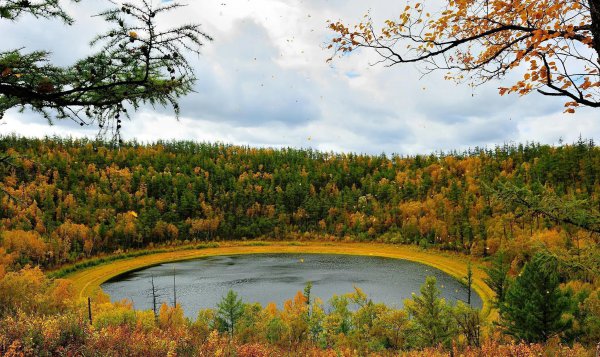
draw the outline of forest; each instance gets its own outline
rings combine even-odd
[[[322,153],[310,150],[286,149],[261,149],[215,144],[198,144],[190,142],[161,142],[148,146],[131,143],[114,150],[95,142],[64,139],[28,139],[6,135],[0,141],[0,152],[7,152],[10,165],[3,165],[1,226],[5,248],[17,253],[16,263],[52,267],[96,254],[169,243],[212,240],[277,239],[318,239],[404,243],[455,251],[486,257],[502,249],[525,262],[536,242],[581,256],[598,242],[600,197],[600,150],[591,140],[555,147],[533,144],[473,150],[469,152],[409,157]],[[535,201],[534,194],[545,198]]]
[[[600,338],[600,236],[600,148],[590,139],[554,147],[532,143],[413,156],[324,153],[308,149],[280,149],[175,141],[144,144],[129,141],[118,147],[96,140],[55,138],[33,139],[16,136],[1,136],[0,152],[5,154],[0,170],[0,350],[8,355],[77,354],[96,353],[147,355],[183,354],[259,356],[302,351],[306,355],[349,355],[409,353],[416,355],[444,355],[452,351],[466,355],[592,355]],[[135,311],[128,302],[112,303],[106,295],[94,297],[94,324],[87,323],[87,305],[74,296],[68,281],[44,274],[87,259],[216,241],[243,241],[255,239],[280,241],[375,242],[416,245],[424,249],[454,252],[476,258],[489,274],[486,282],[494,292],[495,322],[465,304],[451,306],[440,298],[434,280],[428,279],[418,294],[399,311],[373,302],[361,291],[326,299],[332,308],[325,308],[322,300],[310,296],[310,285],[281,308],[244,303],[231,291],[214,310],[200,311],[195,321],[184,318],[180,306],[162,306],[159,311]]]
[[[600,4],[599,0],[517,1],[377,2],[368,10],[362,1],[236,2],[120,1],[0,0],[0,125],[7,129],[0,134],[0,355],[13,356],[507,356],[600,356],[600,146],[587,138],[557,145],[537,144],[583,132],[598,136],[596,109],[600,107]],[[280,247],[320,250],[409,260],[439,269],[468,291],[466,301],[452,300],[436,277],[426,274],[420,288],[391,307],[374,300],[359,287],[333,296],[317,296],[311,282],[284,301],[263,305],[245,300],[233,289],[224,294],[219,303],[192,316],[177,301],[173,267],[173,300],[158,306],[152,281],[152,310],[137,309],[132,300],[116,301],[100,290],[109,275],[182,257],[251,253],[259,246],[265,253]],[[73,128],[60,126],[60,137],[41,138],[51,132],[29,121],[72,121],[75,127],[96,131],[96,139],[66,139]],[[515,140],[531,142],[422,154],[434,149]],[[159,140],[186,137],[253,145]],[[384,148],[421,155],[358,154],[351,151],[378,152]],[[314,147],[336,148],[340,153],[301,149],[314,134]],[[470,305],[473,291],[483,300],[482,310]],[[163,120],[170,116],[182,119],[178,128]],[[124,135],[158,141],[147,143],[126,140]],[[491,100],[490,91],[513,99]],[[463,86],[443,87],[442,78]],[[26,133],[37,138],[3,134],[9,132]],[[266,142],[290,147],[264,148]],[[563,101],[558,107],[540,98]]]

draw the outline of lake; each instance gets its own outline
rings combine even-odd
[[[375,302],[382,302],[397,308],[402,307],[405,299],[410,298],[413,292],[419,294],[419,289],[427,276],[435,276],[443,297],[450,302],[467,299],[467,290],[458,280],[439,270],[426,265],[405,260],[368,256],[321,254],[252,254],[246,255],[214,256],[179,262],[166,263],[123,274],[104,283],[100,286],[115,301],[125,299],[132,300],[136,309],[152,309],[151,280],[153,276],[159,303],[173,304],[173,277],[175,273],[177,302],[181,304],[187,317],[195,318],[199,309],[214,308],[228,290],[233,289],[246,302],[260,302],[263,306],[273,301],[281,308],[285,300],[290,299],[310,281],[313,285],[312,296],[321,298],[325,303],[335,294],[339,295],[353,291],[353,286],[359,287]],[[481,298],[473,291],[472,305],[480,308],[483,304]]]

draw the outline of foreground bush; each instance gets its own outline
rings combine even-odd
[[[494,326],[486,326],[480,316],[479,311],[461,303],[454,306],[441,299],[433,277],[428,277],[420,293],[405,302],[406,309],[394,309],[382,304],[374,303],[357,287],[353,293],[332,297],[327,310],[319,299],[311,296],[311,284],[299,292],[279,309],[273,304],[263,307],[258,304],[245,303],[230,291],[215,310],[201,310],[194,321],[185,317],[181,307],[163,304],[157,311],[135,311],[129,301],[111,302],[107,294],[99,293],[92,301],[92,323],[88,320],[87,302],[77,302],[70,290],[68,281],[47,279],[37,268],[26,268],[20,271],[8,273],[0,282],[4,304],[0,314],[0,355],[15,356],[53,356],[57,355],[110,356],[341,356],[391,356],[403,353],[409,356],[444,356],[452,352],[464,356],[594,356],[594,347],[591,343],[587,349],[576,343],[570,347],[559,342],[569,340],[568,330],[556,335],[545,343],[530,344],[518,342]]]

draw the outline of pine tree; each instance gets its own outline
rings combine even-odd
[[[449,308],[446,304],[444,299],[440,298],[440,291],[436,285],[436,278],[430,275],[420,289],[421,295],[412,297],[414,298],[405,302],[406,309],[409,313],[414,330],[417,345],[421,347],[436,346],[440,344],[447,346],[449,345],[453,334],[451,316]]]
[[[120,131],[123,118],[130,117],[127,108],[134,111],[139,109],[142,104],[172,106],[175,114],[179,114],[178,99],[191,92],[195,81],[194,70],[186,58],[187,53],[199,53],[204,42],[213,40],[210,36],[201,31],[199,24],[186,24],[170,28],[163,28],[159,25],[168,13],[183,6],[174,2],[162,2],[156,6],[147,1],[139,2],[125,2],[97,15],[102,18],[112,27],[108,32],[99,34],[90,43],[96,46],[95,52],[67,67],[52,65],[49,51],[37,51],[26,53],[22,49],[0,50],[0,122],[6,111],[13,108],[33,110],[49,121],[56,119],[70,119],[82,126],[91,125],[98,127],[99,132],[120,141]],[[33,4],[28,1],[0,1],[0,21],[16,21],[28,14],[38,18],[59,19],[70,25],[75,21],[64,9],[61,1],[47,0]]]
[[[499,252],[493,257],[492,266],[483,270],[487,273],[488,277],[484,279],[485,283],[497,294],[494,302],[497,307],[503,302],[509,284],[508,273],[510,266],[506,260],[506,256],[504,252]]]
[[[568,308],[570,304],[568,295],[559,289],[559,279],[555,271],[545,266],[542,257],[538,254],[530,262],[526,264],[521,273],[507,291],[504,301],[500,306],[500,312],[502,319],[501,323],[504,327],[507,334],[528,342],[536,342],[545,341],[549,338],[558,334],[568,328],[571,322],[563,319],[562,315]]]

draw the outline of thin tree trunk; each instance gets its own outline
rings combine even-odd
[[[88,297],[88,316],[90,325],[94,324],[93,323],[92,316],[91,299],[92,298]]]
[[[174,307],[178,306],[177,305],[176,285],[176,274],[175,267],[173,267],[173,287],[174,303]]]
[[[156,319],[158,315],[157,314],[156,298],[156,294],[154,282],[153,275],[151,277],[152,290],[153,306],[153,310],[155,318]]]
[[[591,30],[593,38],[593,46],[598,56],[597,60],[600,64],[600,2],[597,0],[587,0],[590,8],[591,24]]]

